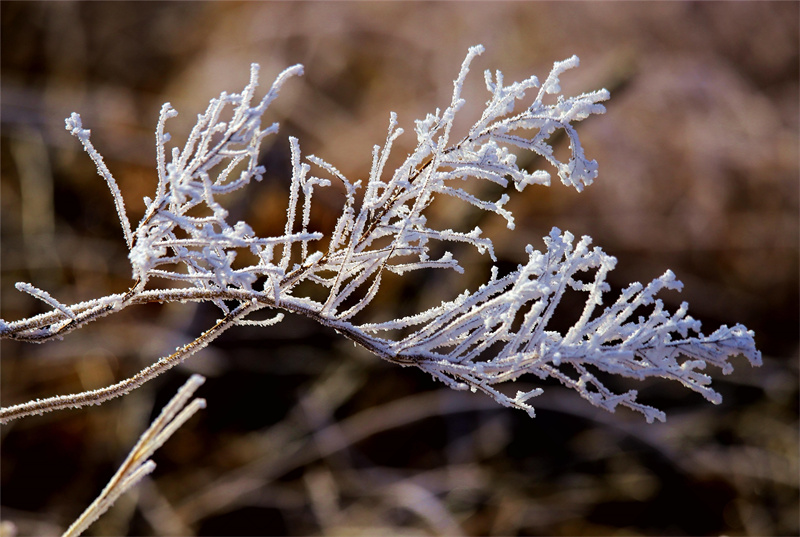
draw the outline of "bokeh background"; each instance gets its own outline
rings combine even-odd
[[[798,6],[797,2],[609,3],[26,2],[0,2],[2,263],[0,316],[8,321],[41,312],[42,304],[14,290],[14,281],[29,281],[67,303],[127,290],[131,282],[125,247],[110,195],[87,156],[64,129],[63,118],[78,110],[126,197],[130,220],[137,223],[155,186],[153,133],[160,105],[169,100],[181,113],[168,129],[178,141],[213,95],[243,88],[251,61],[261,63],[263,85],[289,64],[304,63],[307,75],[289,82],[267,118],[281,122],[281,133],[266,140],[262,158],[269,176],[231,199],[232,213],[262,231],[284,220],[289,134],[299,137],[304,153],[321,155],[353,180],[367,175],[372,144],[383,142],[391,109],[410,132],[414,120],[449,103],[453,80],[469,45],[483,43],[488,51],[476,61],[465,90],[464,125],[479,114],[486,97],[481,70],[502,69],[508,81],[547,73],[553,62],[577,53],[583,64],[563,77],[565,93],[607,87],[612,93],[607,115],[590,118],[578,127],[586,152],[600,163],[600,178],[581,195],[566,187],[530,188],[513,202],[518,231],[507,234],[500,219],[484,218],[479,224],[493,236],[502,263],[519,263],[529,242],[539,249],[552,225],[591,237],[620,261],[610,280],[618,290],[632,281],[649,281],[670,267],[685,284],[685,291],[663,296],[674,309],[684,299],[708,331],[740,321],[755,331],[765,364],[754,370],[738,357],[735,374],[714,381],[725,401],[717,407],[677,385],[620,383],[640,390],[643,401],[667,410],[667,423],[650,425],[633,413],[606,414],[553,383],[534,402],[538,417],[503,408],[481,394],[453,392],[420,372],[383,363],[330,331],[293,316],[274,328],[233,328],[210,348],[128,396],[97,407],[28,418],[2,428],[2,519],[13,523],[20,535],[57,535],[90,503],[157,411],[194,370],[209,377],[199,392],[209,404],[156,454],[157,470],[88,531],[104,535],[798,535]],[[121,380],[200,334],[218,315],[212,306],[180,304],[131,308],[54,342],[38,346],[2,341],[2,405],[99,387]],[[435,290],[458,292],[466,281],[434,275],[411,284],[383,287],[375,311],[413,310]],[[315,222],[324,230],[337,209],[322,202]],[[477,214],[447,212],[474,225]],[[465,263],[476,270],[481,260],[466,251]],[[397,149],[402,156],[413,141],[410,135]]]

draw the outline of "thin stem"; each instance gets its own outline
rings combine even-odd
[[[128,379],[104,388],[62,396],[56,396],[37,400],[9,407],[0,408],[0,424],[4,424],[19,418],[67,408],[78,408],[90,405],[98,405],[106,401],[129,393],[160,374],[180,363],[206,346],[230,327],[235,325],[235,321],[258,309],[266,306],[262,303],[252,301],[241,304],[193,341],[184,345],[168,356],[162,358]]]
[[[181,425],[200,409],[205,407],[205,400],[201,399],[189,400],[198,387],[205,381],[204,377],[196,374],[191,376],[142,435],[114,475],[100,494],[74,522],[61,537],[76,537],[83,533],[99,516],[106,512],[117,499],[145,476],[152,472],[156,465],[149,458]]]

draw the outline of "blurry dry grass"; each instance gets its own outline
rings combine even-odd
[[[553,61],[578,53],[583,66],[564,79],[569,92],[605,86],[613,91],[608,113],[580,127],[587,153],[600,162],[600,179],[580,196],[561,186],[530,190],[514,202],[519,231],[496,243],[504,262],[517,263],[528,241],[537,246],[552,225],[586,235],[621,260],[613,284],[649,280],[671,267],[687,286],[681,296],[708,328],[740,321],[755,331],[766,365],[717,380],[725,402],[717,408],[675,386],[643,386],[646,399],[667,410],[668,423],[648,426],[637,416],[604,414],[555,386],[537,400],[538,418],[501,408],[484,396],[452,392],[418,373],[385,364],[303,319],[290,318],[274,329],[238,328],[190,362],[125,398],[96,408],[32,418],[2,428],[2,516],[26,535],[57,535],[92,500],[149,420],[193,370],[210,376],[200,393],[210,406],[156,454],[155,474],[89,530],[101,535],[378,535],[615,535],[658,534],[797,535],[798,527],[798,3],[184,3],[2,3],[2,249],[2,319],[16,319],[37,312],[40,304],[12,289],[14,281],[31,281],[66,303],[123,290],[130,284],[126,254],[110,197],[85,154],[63,129],[63,117],[78,110],[126,196],[132,221],[137,221],[154,183],[153,129],[160,104],[168,100],[182,113],[169,130],[177,136],[219,91],[242,88],[250,61],[261,62],[265,80],[292,63],[305,63],[307,76],[291,82],[272,112],[283,127],[263,156],[271,175],[232,202],[236,216],[263,230],[282,220],[289,134],[299,136],[304,152],[319,154],[354,179],[366,174],[372,144],[384,139],[389,110],[398,112],[402,126],[449,101],[452,80],[469,44],[487,45],[466,93],[474,114],[485,99],[479,69],[500,67],[508,80],[546,73]],[[129,375],[207,328],[216,313],[204,307],[177,305],[131,309],[43,347],[2,342],[2,403],[11,404],[37,397],[98,387]],[[386,309],[413,308],[426,298],[415,284],[382,290]],[[430,283],[447,292],[462,290],[464,281],[434,274]],[[336,215],[334,205],[316,216],[322,228]],[[487,218],[483,229],[501,232],[502,223]]]

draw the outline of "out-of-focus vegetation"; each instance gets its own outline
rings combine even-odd
[[[620,260],[611,282],[618,287],[673,269],[686,285],[683,293],[664,297],[674,305],[685,299],[707,329],[739,321],[754,330],[766,364],[760,369],[741,367],[730,377],[715,376],[725,401],[718,407],[677,386],[642,385],[641,398],[667,410],[667,424],[648,425],[633,413],[606,414],[556,386],[534,402],[538,418],[500,407],[484,395],[452,392],[419,372],[385,364],[304,318],[289,318],[274,328],[237,327],[200,355],[123,399],[94,408],[29,418],[2,428],[2,519],[14,522],[22,535],[57,535],[94,498],[148,422],[193,370],[210,377],[199,393],[210,405],[158,452],[155,475],[122,500],[90,530],[97,534],[170,535],[454,534],[547,535],[669,534],[786,535],[798,534],[798,70],[798,3],[133,3],[1,2],[0,111],[2,317],[11,320],[37,313],[40,304],[13,289],[14,281],[29,281],[67,303],[128,289],[131,274],[111,197],[78,143],[63,130],[63,118],[77,110],[120,185],[134,223],[155,186],[154,127],[161,103],[169,100],[181,114],[169,128],[177,142],[212,96],[243,87],[251,61],[260,62],[265,81],[290,64],[304,63],[307,75],[291,82],[270,111],[283,127],[262,156],[269,174],[232,201],[236,216],[263,230],[282,225],[289,172],[288,135],[299,136],[305,154],[319,154],[354,180],[367,175],[372,145],[383,141],[390,109],[398,113],[402,127],[449,102],[452,80],[469,45],[486,45],[464,92],[475,112],[486,98],[479,69],[502,68],[508,81],[547,73],[553,62],[577,53],[583,66],[563,78],[566,91],[580,92],[604,85],[613,92],[607,113],[580,126],[586,152],[600,163],[600,178],[581,195],[565,187],[531,188],[512,202],[518,230],[502,238],[503,221],[488,218],[479,225],[499,237],[495,242],[502,263],[519,263],[527,242],[537,247],[552,226],[587,235]],[[134,307],[41,347],[2,341],[2,404],[105,386],[130,375],[205,330],[218,314],[212,307],[187,305]],[[434,273],[429,281],[391,287],[386,281],[378,298],[387,310],[408,312],[428,299],[425,285],[454,293],[473,283]],[[333,199],[330,212],[315,215],[319,228],[332,224],[338,210]],[[450,205],[440,208],[450,217],[476,218]]]

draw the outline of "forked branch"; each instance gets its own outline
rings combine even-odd
[[[450,105],[415,122],[416,147],[394,171],[386,169],[395,140],[404,133],[392,112],[384,145],[374,147],[367,181],[350,182],[335,166],[316,156],[303,157],[298,139],[290,138],[292,168],[285,224],[280,235],[261,237],[245,222],[230,223],[223,201],[225,194],[260,180],[266,169],[258,161],[262,139],[277,132],[278,124],[261,125],[263,116],[288,79],[303,72],[297,65],[281,73],[261,100],[255,100],[259,66],[252,65],[250,81],[240,94],[221,93],[198,118],[183,147],[171,146],[165,122],[178,113],[167,103],[161,110],[156,131],[157,186],[136,229],[131,230],[117,185],[75,113],[67,121],[67,129],[80,140],[110,188],[128,246],[134,284],[127,292],[71,305],[62,304],[48,293],[24,282],[16,286],[52,307],[50,312],[14,322],[0,321],[0,337],[37,343],[61,337],[91,321],[133,305],[151,302],[204,301],[219,306],[223,317],[205,333],[127,380],[103,389],[16,405],[0,411],[2,421],[50,410],[98,403],[128,392],[198,351],[229,328],[241,324],[271,325],[283,319],[280,314],[267,321],[252,321],[247,315],[264,308],[301,314],[333,328],[380,357],[398,364],[417,366],[453,388],[480,390],[504,405],[534,412],[527,400],[542,393],[539,388],[509,395],[502,389],[524,375],[557,379],[594,405],[612,411],[621,405],[642,413],[648,421],[664,420],[664,413],[638,402],[636,390],[616,394],[601,382],[603,373],[641,380],[652,376],[675,380],[717,404],[721,400],[702,371],[709,364],[731,372],[730,357],[742,353],[754,366],[761,363],[751,332],[741,325],[722,326],[707,337],[683,305],[674,313],[667,312],[657,293],[682,286],[669,271],[646,286],[634,283],[613,299],[606,277],[617,261],[584,238],[553,228],[541,253],[530,245],[518,269],[502,275],[495,266],[486,284],[409,317],[376,322],[368,313],[385,274],[440,269],[464,272],[457,256],[451,250],[432,258],[432,245],[467,245],[496,261],[492,241],[481,229],[437,229],[429,223],[428,210],[435,199],[446,195],[503,218],[509,230],[515,229],[514,215],[506,207],[511,195],[533,185],[550,186],[548,170],[527,171],[517,165],[517,151],[530,151],[554,170],[563,184],[581,191],[597,178],[597,162],[586,157],[574,124],[606,110],[601,103],[610,97],[604,89],[573,96],[561,96],[560,77],[579,64],[576,56],[556,64],[542,84],[535,76],[506,86],[501,72],[484,73],[489,98],[479,119],[463,135],[454,134],[454,120],[466,105],[461,93],[471,65],[484,48],[471,47],[455,80]],[[345,187],[345,200],[334,230],[312,230],[313,194],[336,183]],[[578,321],[563,333],[551,329],[550,322],[566,291],[585,292],[585,306]],[[557,132],[565,135],[570,147],[568,159],[559,160],[551,144]],[[322,299],[303,294],[301,282],[312,282],[326,290]],[[468,184],[487,183],[504,189],[493,198],[474,193],[498,190],[473,188]],[[169,289],[151,289],[152,278],[170,281]],[[252,254],[250,263],[242,262],[241,252]],[[633,319],[644,307],[650,314]]]

